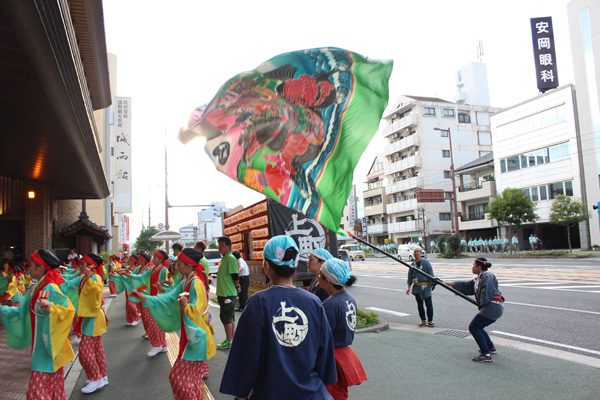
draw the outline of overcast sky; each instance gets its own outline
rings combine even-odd
[[[249,205],[261,199],[261,195],[217,172],[203,149],[203,140],[196,140],[184,146],[177,141],[177,134],[194,108],[210,101],[221,84],[237,73],[251,69],[277,54],[305,48],[332,46],[348,49],[372,58],[394,60],[394,69],[390,83],[390,104],[402,94],[440,97],[454,102],[456,71],[465,64],[477,60],[477,41],[483,42],[488,74],[491,106],[506,107],[537,95],[529,19],[533,17],[553,16],[560,85],[573,83],[573,78],[566,8],[568,0],[519,0],[485,1],[478,0],[382,1],[303,1],[294,6],[286,1],[222,1],[178,0],[162,1],[104,0],[104,15],[108,51],[118,56],[117,96],[132,97],[132,143],[133,213],[131,217],[131,241],[135,239],[143,223],[148,225],[148,207],[150,203],[152,224],[164,223],[164,142],[169,147],[169,200],[172,205],[208,204],[220,200],[228,206]],[[385,141],[377,135],[362,157],[355,172],[354,181],[360,191],[373,158]],[[172,208],[169,215],[171,227],[176,228],[195,222],[198,209]]]

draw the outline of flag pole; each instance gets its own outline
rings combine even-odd
[[[350,237],[371,248],[376,251],[381,253],[386,256],[402,264],[408,268],[428,278],[437,284],[441,286],[466,300],[475,305],[480,306],[476,301],[460,292],[452,287],[445,284],[440,279],[433,276],[419,269],[414,267],[398,258],[378,248],[374,245],[356,236],[350,232],[347,232]]]

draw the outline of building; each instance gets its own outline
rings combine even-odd
[[[198,238],[209,242],[217,239],[218,237],[223,236],[223,213],[230,210],[221,202],[215,202],[211,207],[204,209],[198,213]]]
[[[194,247],[195,243],[199,240],[198,233],[198,227],[193,224],[189,224],[179,229],[179,233],[182,235],[179,241],[181,243],[186,247]]]
[[[536,223],[523,225],[521,243],[533,233],[539,237],[547,248],[567,248],[567,235],[563,226],[549,224],[549,220],[552,201],[559,193],[584,201],[584,160],[581,156],[581,139],[577,121],[575,90],[574,85],[565,85],[528,100],[497,113],[491,118],[493,137],[495,180],[498,194],[506,188],[520,188],[534,201],[539,219]],[[589,239],[589,223],[586,221],[572,228],[571,239],[573,247],[589,248],[590,244]],[[599,183],[596,179],[592,184]]]
[[[457,73],[457,84],[456,82],[457,92],[456,103],[461,104],[474,104],[484,106],[489,106],[490,104],[486,64],[482,62],[472,62],[461,68]]]
[[[355,231],[355,224],[358,217],[358,198],[356,194],[356,185],[352,185],[351,190],[344,208],[342,218],[340,223],[340,227],[345,230],[350,231],[354,233],[360,233]]]
[[[590,245],[600,245],[600,223],[598,213],[591,208],[600,202],[600,60],[600,3],[595,0],[571,0],[567,7],[576,90],[577,94],[576,99],[582,164],[584,164],[582,198],[587,204],[591,215],[590,224]]]
[[[385,207],[388,235],[396,245],[412,241],[428,242],[429,237],[452,231],[452,215],[449,201],[436,202],[428,201],[422,196],[418,198],[417,193],[424,189],[436,191],[440,193],[452,193],[451,156],[455,165],[463,165],[492,151],[492,141],[490,129],[490,116],[499,109],[485,106],[452,103],[438,98],[415,96],[402,96],[400,100],[384,118],[386,125],[383,129],[383,135],[387,142],[383,155],[383,183],[385,190],[378,194],[374,187],[366,192],[370,195],[365,198],[365,210],[370,206],[376,206],[377,196],[381,195],[383,202],[387,196]],[[373,185],[378,185],[378,177],[372,181]],[[383,225],[383,214],[379,214],[381,220]],[[381,210],[373,208],[372,213]],[[366,201],[373,198],[372,203]],[[368,216],[375,217],[376,213]]]
[[[44,8],[32,1],[3,2],[0,12],[0,46],[3,56],[0,66],[0,114],[3,126],[0,146],[0,256],[15,260],[23,259],[39,248],[55,249],[62,247],[61,239],[73,246],[80,245],[79,252],[95,251],[110,237],[110,233],[101,226],[105,221],[92,221],[86,217],[86,201],[107,198],[109,189],[102,162],[103,156],[107,150],[97,126],[97,112],[110,106],[111,101],[102,5],[101,1],[72,0],[68,2],[44,2]],[[58,230],[58,223],[62,215],[60,201],[78,199],[80,222],[74,219],[69,221],[65,228],[74,223],[68,230]]]
[[[498,235],[497,228],[497,222],[489,219],[488,206],[496,195],[496,186],[494,178],[494,160],[493,153],[489,153],[454,170],[458,180],[457,200],[459,203],[460,216],[459,223],[459,228],[462,237],[466,239],[483,237],[484,238],[492,238]]]
[[[386,239],[388,239],[388,217],[386,213],[386,207],[388,200],[386,193],[385,177],[383,155],[379,153],[375,158],[367,174],[367,189],[363,192],[364,206],[364,213],[367,223],[367,229],[368,241],[373,244],[386,244]]]

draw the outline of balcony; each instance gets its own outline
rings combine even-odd
[[[417,136],[415,133],[393,143],[387,145],[385,149],[384,154],[387,156],[394,153],[408,148],[414,146],[418,144]]]
[[[413,177],[390,184],[387,185],[386,190],[387,193],[390,194],[404,191],[422,186],[422,179],[418,177]]]
[[[461,231],[466,230],[477,230],[481,229],[494,228],[498,226],[495,220],[490,220],[488,212],[482,216],[475,216],[468,219],[459,221],[459,228]]]
[[[488,181],[483,181],[480,185],[469,187],[460,187],[457,196],[457,201],[462,202],[478,199],[488,198],[496,196],[496,188],[495,181],[492,180]]]
[[[417,124],[417,117],[415,114],[411,113],[400,119],[393,122],[386,127],[385,127],[383,131],[384,137],[386,137],[400,130]]]
[[[404,212],[418,209],[417,208],[417,198],[393,203],[391,203],[386,205],[387,214],[391,214]]]
[[[369,216],[380,215],[385,214],[385,207],[384,203],[380,203],[378,204],[369,206],[365,205],[364,210],[364,214],[365,216]]]
[[[388,224],[373,224],[367,226],[367,230],[368,234],[380,234],[387,233],[388,229]]]
[[[363,192],[363,199],[367,199],[371,197],[378,196],[383,196],[385,191],[383,186],[381,187],[374,188],[372,189],[368,189],[364,191]]]
[[[388,233],[396,233],[415,232],[423,230],[422,224],[417,220],[413,220],[411,221],[407,221],[395,223],[388,223]]]
[[[395,162],[391,162],[386,159],[384,166],[387,175],[397,172],[401,171],[418,166],[419,164],[419,160],[417,156],[410,156],[406,158]]]

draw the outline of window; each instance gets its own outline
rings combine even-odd
[[[501,167],[501,172],[504,173],[507,171],[506,166],[506,159],[501,159],[501,163],[500,161]]]
[[[529,161],[529,167],[535,166],[535,161],[536,157],[533,155],[528,155]]]
[[[488,126],[490,125],[490,120],[489,113],[485,112],[476,112],[476,117],[477,125],[481,125]]]
[[[451,171],[447,170],[445,170],[443,171],[444,175],[444,178],[447,179],[451,179]]]
[[[449,137],[449,130],[440,130],[439,133],[440,131],[440,136],[443,137]]]
[[[569,196],[573,196],[573,192],[572,183],[571,181],[567,181],[565,182],[564,183],[565,191],[565,195]]]
[[[434,107],[424,107],[424,115],[427,116],[434,116],[436,115]]]
[[[528,164],[527,156],[525,155],[520,155],[521,164],[521,168],[526,168]]]
[[[439,213],[439,220],[442,221],[450,221],[451,219],[451,213]]]
[[[510,173],[510,171],[514,171],[519,169],[519,157],[517,156],[511,156],[506,159],[507,163],[507,169]]]
[[[553,162],[562,160],[568,158],[569,154],[568,147],[568,143],[560,143],[562,144],[555,145],[548,148],[548,156],[549,162]]]
[[[448,150],[442,150],[442,157],[445,158],[450,158],[450,151]]]
[[[539,187],[540,195],[540,200],[547,200],[547,186],[545,185]]]
[[[478,141],[479,145],[492,145],[492,141],[491,134],[489,131],[478,131]]]
[[[476,205],[472,205],[468,206],[467,211],[468,215],[467,216],[468,220],[480,220],[485,218],[486,206],[485,204],[474,204]]]
[[[461,123],[471,123],[471,121],[470,114],[467,112],[458,112],[458,122]]]
[[[550,199],[554,199],[557,195],[561,195],[564,194],[563,186],[563,182],[557,182],[555,183],[551,183],[549,186],[550,195]]]
[[[454,109],[450,109],[446,108],[444,109],[443,110],[443,116],[446,117],[453,117],[455,116],[455,112]]]
[[[538,187],[532,187],[531,190],[531,198],[533,202],[539,201],[538,194]]]
[[[529,188],[526,188],[522,189],[522,190],[526,197],[530,198],[531,197],[530,194],[530,190]]]

